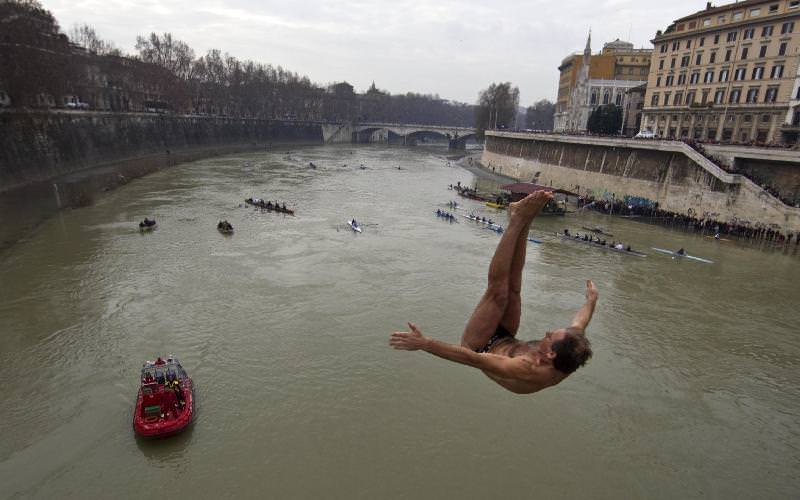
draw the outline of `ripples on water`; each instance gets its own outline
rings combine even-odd
[[[504,393],[479,373],[420,353],[394,352],[387,347],[388,333],[414,320],[430,336],[455,342],[482,291],[497,235],[467,223],[447,224],[431,214],[454,196],[448,183],[473,184],[473,174],[446,166],[445,151],[433,148],[315,147],[295,151],[289,161],[283,152],[205,160],[148,176],[107,195],[93,207],[62,213],[0,258],[0,380],[5,381],[0,415],[0,496],[67,497],[142,497],[144,477],[150,491],[181,491],[193,496],[487,498],[500,492],[513,497],[599,497],[790,497],[798,489],[798,366],[797,257],[764,252],[592,213],[536,221],[536,235],[597,224],[638,249],[684,247],[717,263],[705,265],[654,254],[639,260],[556,240],[530,246],[525,274],[522,337],[533,338],[568,321],[581,303],[583,280],[593,277],[601,289],[601,301],[589,332],[596,350],[592,363],[559,386],[535,396],[519,397]],[[129,424],[140,362],[166,351],[177,353],[197,383],[200,409],[195,427],[178,438],[156,443],[135,441]],[[297,210],[296,218],[240,207],[249,195],[278,200]],[[350,216],[371,224],[361,236],[340,227]],[[134,227],[145,216],[157,217],[159,229],[140,235]],[[225,238],[214,229],[219,219],[232,221],[236,234]],[[499,220],[504,215],[466,202]]]

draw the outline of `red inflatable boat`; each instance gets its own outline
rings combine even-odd
[[[187,427],[192,421],[194,412],[194,393],[192,380],[174,356],[169,356],[165,360],[159,357],[155,362],[147,361],[141,369],[140,385],[133,418],[133,426],[136,433],[140,436],[150,438],[167,437],[178,433]]]

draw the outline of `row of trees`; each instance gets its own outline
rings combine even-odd
[[[438,96],[413,93],[393,95],[372,85],[366,93],[357,95],[347,83],[323,87],[292,71],[250,60],[242,60],[214,48],[199,56],[188,44],[168,33],[137,36],[134,55],[124,55],[113,43],[100,38],[94,28],[88,25],[75,25],[66,36],[61,30],[54,16],[36,0],[4,0],[0,4],[0,87],[10,95],[15,105],[41,105],[43,95],[55,97],[74,95],[98,109],[139,110],[157,105],[175,112],[248,117],[406,123],[476,127],[482,130],[494,128],[512,128],[519,104],[519,89],[508,82],[492,84],[480,93],[477,105],[446,101]],[[540,101],[526,111],[527,128],[552,129],[552,103]],[[75,46],[84,50],[76,53]]]

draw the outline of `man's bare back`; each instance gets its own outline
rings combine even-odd
[[[532,220],[553,195],[539,190],[519,202],[511,203],[509,225],[501,238],[490,266],[487,290],[476,307],[465,328],[460,345],[449,344],[425,337],[415,325],[409,323],[410,332],[394,332],[390,338],[390,346],[400,350],[422,350],[451,361],[480,369],[490,378],[509,391],[520,394],[529,394],[557,384],[589,359],[591,350],[583,332],[591,319],[597,299],[597,289],[590,279],[586,284],[586,302],[576,315],[569,327],[547,332],[540,341],[526,342],[516,339],[521,311],[521,282],[527,246],[527,237]]]

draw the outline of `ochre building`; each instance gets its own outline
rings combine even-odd
[[[663,137],[743,143],[774,143],[797,144],[800,127],[800,11],[800,0],[747,0],[714,8],[709,2],[704,10],[677,20],[663,32],[659,31],[654,39],[654,53],[648,77],[641,127]]]

